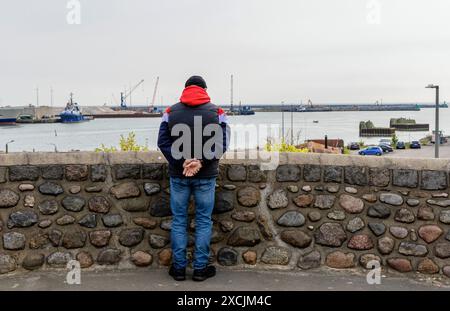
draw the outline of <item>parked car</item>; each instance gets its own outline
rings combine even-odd
[[[360,146],[359,143],[355,142],[351,142],[348,146],[349,149],[352,150],[360,150]]]
[[[379,144],[382,145],[386,145],[390,146],[392,145],[392,141],[389,139],[380,139]]]
[[[412,141],[410,145],[410,148],[413,149],[421,149],[421,145],[419,141]]]
[[[397,149],[406,149],[406,145],[403,141],[399,141],[398,143],[397,141],[396,148]]]
[[[372,147],[368,147],[360,151],[359,150],[359,154],[364,156],[367,155],[372,155],[381,156],[383,153],[383,151],[381,147],[377,146],[370,146]]]
[[[384,153],[393,152],[394,150],[391,146],[383,144],[380,144],[379,146],[383,151]]]

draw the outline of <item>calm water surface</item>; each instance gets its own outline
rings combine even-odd
[[[58,151],[67,151],[74,150],[91,151],[103,144],[110,146],[117,146],[121,134],[126,135],[130,132],[134,131],[140,144],[147,143],[150,148],[156,149],[157,136],[160,122],[159,118],[152,119],[102,119],[76,124],[37,124],[0,127],[0,150],[4,150],[6,142],[12,140],[16,141],[10,147],[10,151],[53,151],[56,145]],[[326,134],[330,138],[343,138],[346,142],[363,140],[368,143],[376,143],[381,138],[359,138],[358,130],[359,122],[363,120],[372,120],[376,126],[387,127],[391,117],[408,117],[413,118],[419,123],[429,123],[434,129],[434,109],[425,109],[417,112],[345,112],[293,113],[293,127],[295,135],[302,141],[306,139],[323,138]],[[253,116],[229,116],[231,126],[242,125],[267,126],[276,125],[281,130],[282,117],[280,113],[257,113]],[[242,127],[235,127],[231,143],[234,148],[246,148],[245,137],[242,133]],[[450,135],[450,109],[441,109],[441,127],[446,135]],[[419,139],[430,133],[424,132],[397,132],[400,139],[406,141]],[[266,139],[265,135],[250,135],[247,147],[264,146]],[[291,127],[291,118],[290,113],[285,113],[285,132],[288,133]]]

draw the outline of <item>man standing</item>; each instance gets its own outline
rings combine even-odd
[[[218,172],[218,163],[227,146],[228,130],[226,115],[222,109],[212,104],[209,97],[205,80],[199,76],[192,76],[186,83],[180,102],[170,107],[165,111],[159,132],[158,146],[169,163],[170,187],[170,204],[173,217],[171,232],[171,242],[173,254],[173,262],[168,273],[176,280],[181,281],[186,279],[186,268],[187,264],[186,251],[188,240],[187,228],[188,224],[188,210],[191,194],[195,201],[195,243],[193,269],[194,267],[193,280],[202,281],[215,275],[216,271],[214,266],[209,265],[210,245],[212,230],[212,221],[211,217],[215,201],[215,189]]]

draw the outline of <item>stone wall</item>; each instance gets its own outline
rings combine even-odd
[[[323,266],[340,269],[364,266],[371,260],[377,260],[386,268],[404,272],[416,271],[429,274],[443,273],[450,277],[450,237],[449,160],[392,159],[326,155],[283,154],[280,158],[280,166],[274,171],[261,171],[256,162],[247,160],[224,160],[221,164],[217,187],[211,260],[222,266],[231,266],[288,269],[311,269]],[[123,153],[114,154],[86,153],[50,154],[25,154],[0,155],[0,274],[27,269],[64,268],[69,260],[78,259],[83,268],[116,267],[121,268],[168,265],[171,259],[170,238],[171,218],[166,164],[159,153]],[[189,245],[194,241],[195,223],[192,219],[195,207],[190,204]]]

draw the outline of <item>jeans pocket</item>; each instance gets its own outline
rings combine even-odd
[[[216,183],[216,178],[208,178],[204,179],[198,179],[197,182],[197,186],[203,191],[214,191]]]
[[[189,181],[189,180],[185,178],[172,177],[170,178],[170,182],[172,185],[181,186],[187,186]]]

